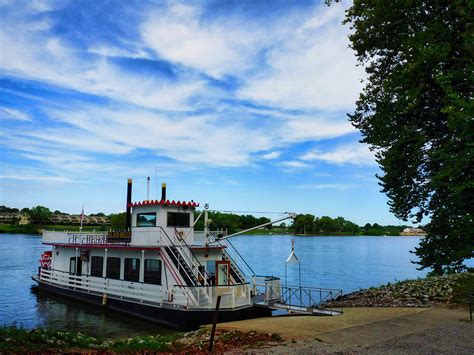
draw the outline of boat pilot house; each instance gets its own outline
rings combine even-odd
[[[94,232],[43,231],[43,243],[51,246],[51,250],[44,252],[40,260],[41,265],[38,275],[34,277],[41,289],[101,305],[107,308],[124,312],[179,329],[196,329],[199,325],[211,323],[218,295],[220,299],[219,322],[270,315],[272,310],[267,307],[272,302],[282,301],[280,279],[264,277],[264,304],[258,305],[255,301],[258,292],[255,273],[229,241],[225,230],[210,231],[206,208],[195,218],[195,213],[200,204],[193,201],[170,201],[166,196],[166,185],[162,184],[162,195],[160,200],[148,200],[132,203],[132,182],[129,178],[127,188],[126,221],[127,229],[118,231]],[[199,218],[204,218],[204,231],[194,231],[194,225]]]

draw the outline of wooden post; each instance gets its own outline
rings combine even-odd
[[[214,315],[213,322],[210,339],[208,350],[210,353],[213,349],[214,337],[216,328],[216,324],[218,320],[218,315],[220,304],[221,298],[220,294],[217,298],[216,302],[216,306]]]

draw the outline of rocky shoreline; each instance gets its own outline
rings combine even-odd
[[[429,277],[422,279],[403,281],[375,288],[366,289],[344,295],[327,305],[334,307],[433,307],[442,304],[449,304],[456,301],[459,291],[459,285],[470,278],[474,278],[474,273],[461,273],[449,275]]]

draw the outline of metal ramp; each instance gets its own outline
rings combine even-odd
[[[267,303],[262,301],[260,302],[254,302],[254,305],[260,307],[269,308],[273,310],[285,310],[289,314],[313,315],[318,316],[334,316],[342,314],[342,310],[327,309],[314,307],[305,307],[293,305],[290,305],[282,303]]]
[[[323,316],[334,316],[343,314],[342,308],[337,308],[331,307],[331,302],[342,295],[342,290],[296,286],[281,286],[281,279],[274,277],[262,277],[258,276],[254,278],[254,293],[253,302],[255,306],[269,308],[273,310],[284,310],[291,314]]]

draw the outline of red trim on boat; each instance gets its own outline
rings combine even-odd
[[[132,250],[160,250],[161,246],[154,247],[142,246],[119,245],[113,244],[77,244],[55,243],[42,243],[45,245],[57,246],[69,248],[77,248],[75,247],[84,248],[93,248],[91,249],[98,248],[96,249],[105,248],[113,249]],[[225,246],[216,246],[202,247],[198,246],[194,247],[195,246],[190,246],[191,249],[196,250],[207,250],[205,249],[214,250],[223,249]]]
[[[150,205],[151,206],[155,205],[176,206],[178,206],[199,207],[199,203],[193,201],[185,202],[187,201],[163,200],[144,200],[146,201],[142,201],[130,203],[126,206],[129,207],[146,206]]]

